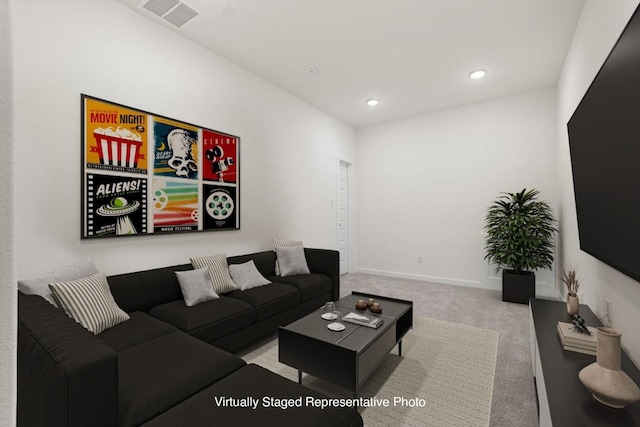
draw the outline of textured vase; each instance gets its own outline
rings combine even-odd
[[[572,316],[579,313],[579,300],[578,296],[572,296],[571,294],[567,294],[567,302],[566,300],[568,314]]]
[[[597,351],[596,362],[589,365],[579,372],[579,379],[592,394],[595,399],[605,405],[615,408],[622,408],[626,405],[640,400],[640,389],[626,373],[621,370],[621,350],[620,345],[621,333],[613,329],[604,327],[597,327]]]

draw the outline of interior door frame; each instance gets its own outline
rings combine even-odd
[[[351,270],[351,252],[352,240],[350,235],[351,223],[350,219],[351,209],[350,210],[351,202],[351,193],[350,189],[351,183],[351,169],[352,163],[343,159],[338,159],[336,194],[336,242],[339,251],[340,249],[340,236],[341,232],[340,217],[341,202],[340,201],[340,187],[341,171],[343,167],[345,168],[346,182],[345,189],[346,193],[345,197],[346,211],[345,217],[346,225],[346,231],[345,235],[346,239],[346,248],[345,252],[346,262],[346,271],[342,271],[342,259],[340,259],[340,273],[341,275],[349,273]]]

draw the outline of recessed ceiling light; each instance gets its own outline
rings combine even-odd
[[[470,78],[475,79],[479,79],[483,78],[486,74],[486,70],[480,69],[481,70],[476,70],[470,73],[469,76]]]
[[[370,106],[375,106],[380,102],[376,99],[370,99],[366,101],[366,104]]]

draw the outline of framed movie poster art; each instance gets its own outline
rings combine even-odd
[[[240,229],[239,157],[240,137],[209,129],[82,94],[82,106],[82,238],[98,238],[131,235]]]

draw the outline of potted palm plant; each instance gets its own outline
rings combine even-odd
[[[502,301],[528,304],[529,297],[535,297],[535,276],[533,269],[552,269],[554,257],[554,237],[557,230],[550,206],[546,202],[537,200],[538,190],[523,190],[517,193],[503,193],[488,209],[485,219],[486,242],[485,247],[486,252],[485,259],[497,265],[496,272],[502,269]]]

